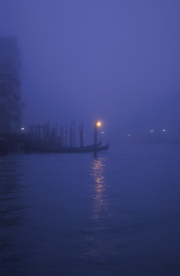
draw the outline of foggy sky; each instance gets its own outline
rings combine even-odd
[[[22,125],[27,126],[31,124],[42,124],[49,120],[53,123],[64,123],[76,120],[77,124],[84,123],[86,129],[92,126],[93,122],[96,118],[101,119],[107,132],[113,129],[118,129],[132,121],[133,118],[149,117],[151,122],[151,115],[156,105],[156,118],[152,118],[152,122],[161,117],[162,124],[166,125],[166,120],[164,116],[166,109],[162,113],[156,103],[163,104],[163,99],[167,99],[171,94],[180,92],[180,1],[176,0],[92,0],[18,0],[14,1],[6,0],[0,0],[0,36],[17,36],[22,60],[21,74],[22,84],[22,100],[25,104],[23,115]],[[173,106],[168,106],[168,100],[165,105],[168,110],[173,110]],[[171,113],[172,120],[177,120],[178,114],[174,117]],[[141,122],[134,119],[133,126]]]

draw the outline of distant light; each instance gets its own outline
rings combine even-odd
[[[96,124],[97,127],[100,127],[101,126],[101,122],[99,120]]]
[[[84,133],[84,138],[86,136]]]
[[[104,132],[102,132],[100,133],[104,134]]]
[[[129,137],[132,135],[130,134],[126,135]]]
[[[149,131],[152,132],[154,132],[154,130]]]
[[[21,128],[21,131],[25,129],[23,128]]]
[[[165,129],[161,130],[164,132],[167,130]]]

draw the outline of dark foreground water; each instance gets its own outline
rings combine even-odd
[[[91,154],[32,154],[28,155],[18,154],[0,158],[0,275],[17,276],[83,275],[125,275],[129,276],[164,275],[180,275],[180,146],[168,145],[122,145],[116,151],[112,146],[108,152],[103,153],[95,160]]]

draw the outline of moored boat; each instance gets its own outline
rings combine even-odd
[[[102,146],[98,144],[97,143],[96,147],[93,145],[82,147],[47,147],[35,144],[35,143],[26,142],[25,145],[25,152],[29,152],[44,153],[88,153],[93,152],[96,150],[97,152],[101,151],[105,151],[108,150],[109,146],[109,141],[106,145]]]

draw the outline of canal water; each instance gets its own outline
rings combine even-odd
[[[81,275],[93,276],[120,275],[135,276],[180,275],[180,146],[174,145],[126,145],[115,147],[111,146],[109,151],[98,154],[98,158],[94,159],[92,154],[32,154],[26,155],[22,153],[0,157],[0,275],[18,276]]]

